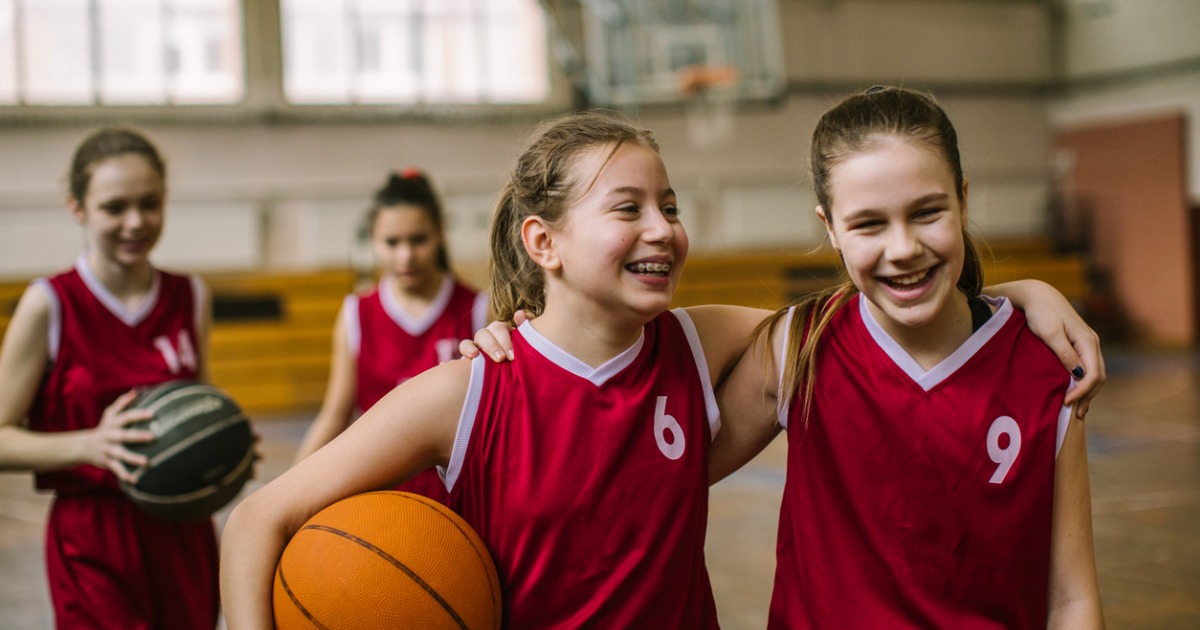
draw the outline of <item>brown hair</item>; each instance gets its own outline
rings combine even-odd
[[[360,239],[369,239],[374,232],[376,222],[381,211],[387,208],[402,205],[415,207],[423,211],[430,220],[441,239],[437,253],[437,266],[444,272],[450,272],[449,256],[444,234],[444,221],[441,203],[428,178],[419,170],[411,167],[398,172],[390,173],[387,180],[375,193],[372,204],[365,217],[360,233]]]
[[[491,229],[491,284],[490,297],[493,313],[498,319],[508,321],[517,310],[525,310],[531,318],[539,315],[545,307],[545,280],[542,271],[525,251],[521,236],[521,227],[525,218],[537,215],[552,225],[560,222],[569,204],[584,195],[599,174],[576,174],[573,168],[580,156],[593,148],[610,145],[610,157],[624,142],[637,142],[657,152],[659,148],[650,131],[636,127],[608,112],[593,110],[585,110],[564,115],[544,122],[534,128],[524,150],[516,162],[495,209]]]
[[[874,87],[863,93],[849,96],[825,112],[814,130],[810,155],[810,168],[815,193],[820,205],[829,213],[833,203],[830,181],[831,170],[845,159],[870,148],[882,137],[893,136],[924,144],[936,150],[945,160],[953,175],[959,202],[965,199],[964,177],[956,132],[947,115],[931,96],[902,88]],[[795,312],[786,342],[782,367],[783,373],[777,400],[790,402],[804,382],[803,413],[807,416],[813,392],[819,342],[833,317],[859,290],[848,280],[839,285],[803,297],[795,305]],[[978,296],[983,286],[982,269],[977,250],[963,225],[965,260],[957,285],[967,296]],[[786,306],[758,327],[756,333],[769,338],[788,313]]]
[[[134,154],[145,158],[162,180],[165,188],[166,170],[164,162],[156,147],[141,133],[131,128],[118,126],[100,128],[83,140],[74,153],[68,178],[69,194],[80,204],[84,203],[94,166],[105,159],[127,154]]]

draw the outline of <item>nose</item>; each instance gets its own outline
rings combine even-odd
[[[123,227],[128,230],[134,231],[142,227],[147,222],[141,210],[135,207],[131,207],[126,209],[123,215]]]
[[[674,226],[661,211],[649,211],[644,213],[645,223],[645,228],[643,232],[643,238],[650,242],[668,242],[674,239],[675,233]]]
[[[923,253],[923,246],[915,231],[906,224],[889,226],[885,249],[885,257],[890,261],[900,261],[912,259]]]

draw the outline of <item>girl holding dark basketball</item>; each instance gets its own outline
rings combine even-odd
[[[208,297],[199,279],[157,270],[148,258],[162,231],[166,196],[164,161],[153,144],[137,131],[115,127],[102,129],[85,138],[75,153],[69,177],[68,211],[84,230],[87,247],[69,271],[32,282],[19,301],[0,350],[0,468],[33,471],[38,489],[56,493],[48,522],[46,561],[56,621],[59,628],[214,628],[218,613],[215,536],[212,521],[168,522],[145,513],[120,492],[117,479],[132,479],[125,467],[146,464],[145,457],[131,452],[126,445],[152,440],[150,433],[127,428],[128,423],[149,418],[149,412],[126,409],[140,387],[183,378],[203,379],[209,312]]]
[[[443,363],[393,390],[336,439],[239,504],[224,529],[221,582],[230,628],[271,628],[273,574],[287,541],[313,514],[344,497],[390,485],[429,466],[441,466],[450,494],[449,505],[477,530],[494,556],[502,584],[504,623],[511,628],[624,627],[704,628],[718,626],[703,553],[707,514],[709,446],[720,425],[712,386],[743,353],[752,330],[767,314],[758,310],[713,306],[667,311],[688,247],[675,195],[651,134],[600,113],[581,112],[543,123],[517,162],[497,208],[492,227],[492,299],[496,312],[506,321],[521,308],[533,316],[513,333],[515,361],[495,365],[484,359]]]
[[[300,461],[345,430],[357,412],[368,409],[395,386],[436,365],[458,357],[458,343],[487,322],[487,296],[470,289],[452,275],[446,245],[441,204],[425,174],[412,168],[391,175],[377,192],[365,222],[373,252],[384,273],[373,290],[362,295],[350,295],[345,300],[334,327],[331,373],[323,405],[297,451],[296,461]],[[396,488],[445,502],[446,490],[436,471],[431,468]]]

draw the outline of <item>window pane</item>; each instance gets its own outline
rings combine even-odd
[[[165,54],[167,68],[169,101],[180,103],[208,103],[235,102],[241,99],[244,93],[242,58],[242,34],[239,3],[231,0],[170,0],[166,13],[167,47]]]
[[[537,0],[281,0],[283,19],[285,95],[292,103],[440,103],[537,102],[547,99],[549,92],[545,23]]]
[[[165,74],[163,48],[165,37],[162,27],[162,13],[159,0],[104,0],[98,4],[99,23],[98,36],[100,98],[101,102],[119,104],[149,104],[163,102],[165,93]]]
[[[535,102],[547,99],[550,93],[546,26],[544,13],[539,6],[520,0],[489,0],[485,5],[489,14],[485,24],[485,58],[487,65],[485,95],[488,101],[500,103]],[[528,72],[512,73],[507,70],[511,68],[529,68]]]
[[[95,90],[91,66],[91,33],[90,16],[86,0],[41,0],[35,3],[28,2],[21,8],[22,54],[20,73],[23,78],[25,102],[35,104],[85,104],[93,102]]]
[[[326,103],[349,102],[350,72],[350,41],[346,7],[342,3],[323,0],[284,0],[282,4],[283,38],[285,63],[284,78],[285,91],[290,101],[300,103]]]
[[[18,100],[16,64],[15,17],[14,0],[0,0],[0,104],[15,104]]]
[[[244,93],[240,0],[0,0],[0,103],[22,102],[36,104],[123,104],[230,103],[240,100]]]

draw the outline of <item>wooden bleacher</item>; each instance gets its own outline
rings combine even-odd
[[[204,276],[214,297],[215,318],[210,343],[209,367],[212,381],[228,391],[251,415],[279,412],[314,412],[323,398],[329,367],[333,323],[344,296],[353,290],[355,277],[349,269],[294,272],[260,272]],[[828,246],[810,253],[802,250],[752,251],[690,255],[675,298],[674,305],[729,304],[775,309],[802,294],[840,281],[840,263]],[[992,284],[1030,277],[1046,281],[1078,304],[1087,294],[1086,268],[1081,256],[1055,254],[1046,242],[1035,240],[991,243],[979,252],[985,261],[985,283]],[[26,282],[0,283],[0,335],[5,327]],[[482,270],[476,268],[465,275],[474,280]]]

